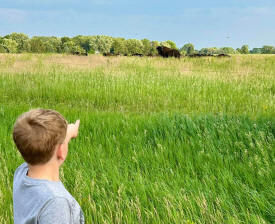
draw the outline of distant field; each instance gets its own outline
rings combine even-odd
[[[32,108],[42,107],[59,110],[71,123],[80,117],[81,124],[79,137],[70,144],[69,156],[62,169],[62,180],[67,188],[77,200],[83,209],[87,223],[275,223],[275,55],[236,55],[229,58],[187,58],[175,59],[127,57],[77,56],[41,54],[0,54],[0,223],[12,223],[12,180],[15,169],[23,162],[13,144],[11,134],[13,125],[18,115]]]

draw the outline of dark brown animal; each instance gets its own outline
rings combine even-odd
[[[86,56],[88,56],[88,53],[87,52],[83,53],[79,52],[73,52],[73,55]]]
[[[196,57],[202,57],[204,55],[200,54],[196,53],[198,54],[191,54],[187,56],[192,58]]]
[[[196,57],[210,57],[214,56],[211,54],[206,54],[196,53],[194,54],[189,55],[187,56],[193,58]]]
[[[143,54],[136,53],[131,56],[136,56],[143,57]]]
[[[165,58],[172,57],[180,58],[180,52],[178,50],[169,48],[164,46],[159,46],[156,48],[159,54],[160,55]]]
[[[232,57],[230,55],[226,54],[221,54],[217,55],[217,57]]]
[[[118,56],[120,54],[107,53],[103,53],[103,56],[108,56],[109,57],[114,56]]]

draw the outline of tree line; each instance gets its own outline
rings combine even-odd
[[[34,36],[31,38],[27,35],[23,33],[12,33],[2,37],[0,35],[0,53],[21,53],[25,52],[36,53],[65,53],[69,54],[80,53],[86,53],[93,54],[97,53],[119,55],[134,55],[138,54],[150,56],[154,56],[158,55],[156,48],[158,46],[163,46],[179,50],[182,55],[201,54],[209,55],[218,54],[275,54],[275,46],[264,46],[261,48],[254,48],[250,50],[248,45],[244,45],[240,48],[235,49],[231,47],[225,47],[219,48],[215,47],[209,48],[203,48],[197,51],[192,43],[187,43],[179,49],[174,42],[170,40],[160,42],[158,41],[151,41],[147,39],[137,40],[139,39],[130,39],[118,38],[102,35],[86,36],[80,35],[70,38],[71,37],[39,36]]]

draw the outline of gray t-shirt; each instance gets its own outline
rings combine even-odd
[[[84,224],[84,215],[78,203],[65,188],[61,181],[57,181],[59,182],[31,178],[27,176],[28,167],[27,162],[18,167],[14,174],[13,187],[13,197],[14,219],[14,224],[80,224]]]

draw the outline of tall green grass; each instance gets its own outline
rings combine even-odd
[[[70,68],[62,64],[48,62],[52,55],[5,55],[0,66],[0,180],[0,223],[12,223],[12,180],[14,171],[23,161],[12,142],[11,134],[13,125],[17,116],[31,108],[41,107],[59,110],[71,122],[80,117],[81,123],[79,137],[71,143],[68,157],[62,169],[62,181],[83,208],[88,223],[275,223],[275,188],[274,184],[275,140],[274,100],[275,58],[270,56],[252,57],[235,57],[228,59],[186,59],[136,58],[102,59],[103,63],[95,67],[84,67]],[[87,57],[91,64],[99,58]],[[35,60],[27,69],[23,64]],[[19,62],[23,63],[21,70],[16,67]],[[63,59],[69,56],[57,56]]]

